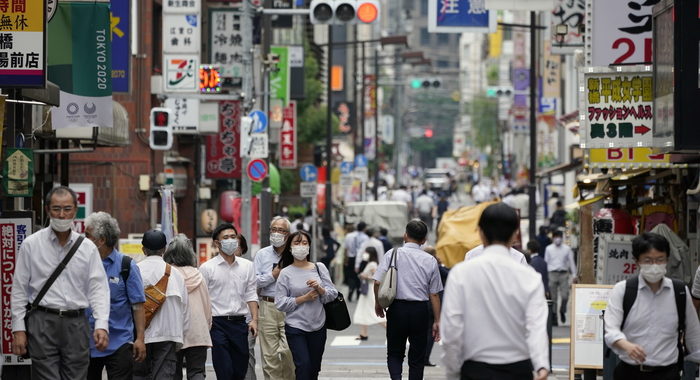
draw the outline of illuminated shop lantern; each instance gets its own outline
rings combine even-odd
[[[220,93],[222,87],[221,81],[221,77],[218,66],[206,65],[200,65],[199,71],[200,85],[199,83],[200,92],[205,93]]]

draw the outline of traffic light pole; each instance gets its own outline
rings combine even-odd
[[[242,47],[244,52],[243,65],[242,92],[242,111],[245,116],[252,108],[253,93],[253,62],[254,58],[253,45],[253,11],[249,1],[242,1],[242,8],[243,16],[241,21],[243,33]],[[241,185],[241,232],[246,239],[252,243],[252,184],[246,172],[250,160],[248,152],[242,152]],[[241,131],[241,133],[249,133],[249,131]]]
[[[537,133],[536,114],[537,68],[537,12],[531,10],[530,15],[530,105],[530,164],[528,192],[529,200],[528,218],[529,222],[528,230],[530,240],[535,239],[536,233],[537,210],[536,197],[537,184],[536,183],[537,157]]]
[[[331,81],[333,61],[333,26],[328,24],[327,65],[327,97],[326,101],[327,105],[326,122],[326,165],[325,192],[326,196],[325,203],[324,218],[326,225],[331,231],[333,230],[332,209],[333,202],[332,197],[332,191],[331,176],[333,156],[332,153],[332,137],[333,133],[332,120],[332,92]]]
[[[378,200],[379,174],[380,167],[379,148],[379,112],[378,97],[379,91],[379,56],[378,49],[375,48],[374,55],[374,63],[375,85],[374,107],[375,111],[374,115],[375,125],[374,133],[375,165],[374,179],[373,180],[374,186],[373,190],[374,200]]]

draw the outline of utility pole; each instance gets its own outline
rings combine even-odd
[[[253,62],[254,58],[253,43],[253,9],[249,1],[242,1],[242,14],[241,27],[244,32],[243,37],[242,45],[244,53],[243,64],[242,92],[241,96],[242,102],[242,114],[246,116],[252,107],[253,101]],[[241,224],[242,234],[252,242],[252,217],[251,213],[252,205],[252,186],[251,181],[248,177],[246,172],[250,159],[248,152],[241,152],[242,156],[241,193]],[[249,142],[250,134],[250,130],[242,130],[241,132],[249,135],[244,140]],[[240,123],[242,129],[244,123]]]
[[[529,219],[529,238],[534,239],[536,235],[536,225],[537,215],[536,194],[537,186],[536,181],[537,159],[537,132],[536,113],[537,109],[536,105],[537,77],[537,25],[537,12],[531,10],[530,15],[530,105],[530,164],[528,192],[529,198],[528,221]]]
[[[333,132],[332,121],[332,92],[331,83],[333,60],[333,26],[328,24],[327,75],[326,81],[327,89],[327,100],[326,150],[326,178],[325,191],[326,195],[324,215],[324,219],[327,227],[332,230],[333,229],[332,210],[333,201],[332,198],[332,193],[331,175],[333,158],[332,145],[332,136]]]
[[[260,241],[261,247],[269,246],[269,229],[272,216],[272,196],[270,188],[269,174],[263,183],[263,188],[260,197]],[[263,62],[267,62],[273,37],[272,34],[271,15],[263,14],[262,19],[263,28],[261,54]],[[268,120],[270,120],[270,71],[272,67],[264,63],[262,69],[263,80],[262,97],[263,112],[268,116]],[[263,6],[266,10],[272,8],[272,0],[264,0]],[[274,156],[268,158],[268,167],[271,167],[271,162],[275,161]],[[271,126],[268,126],[267,133],[271,134]],[[272,149],[268,150],[272,153]]]
[[[375,161],[374,184],[373,193],[375,202],[378,200],[379,174],[380,167],[379,150],[379,106],[378,102],[379,86],[379,49],[375,47],[374,56],[375,89],[376,93],[374,99],[374,107],[375,111],[374,116],[375,125],[374,134]]]

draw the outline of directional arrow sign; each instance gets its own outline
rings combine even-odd
[[[259,110],[253,110],[249,115],[250,118],[252,118],[252,122],[251,133],[263,133],[266,131],[268,123],[267,115],[263,111]]]
[[[341,175],[342,174],[349,174],[352,172],[353,168],[353,164],[354,163],[345,161],[340,164]]]
[[[303,182],[313,182],[317,181],[318,176],[318,172],[317,168],[313,165],[309,164],[304,164],[300,169],[300,176]]]
[[[635,135],[636,134],[644,135],[652,130],[648,127],[644,125],[634,126]]]

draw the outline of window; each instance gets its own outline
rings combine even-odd
[[[430,45],[431,43],[431,34],[429,33],[427,28],[421,28],[421,45]]]
[[[443,60],[438,60],[437,63],[437,67],[440,68],[446,68],[450,67],[450,65],[449,61]]]
[[[428,16],[428,1],[432,1],[430,0],[419,0],[421,4],[421,15],[424,16]],[[435,0],[431,0],[433,1]]]
[[[439,33],[438,35],[437,33],[438,39],[438,44],[443,45],[445,45],[449,43],[449,34],[443,33]]]

